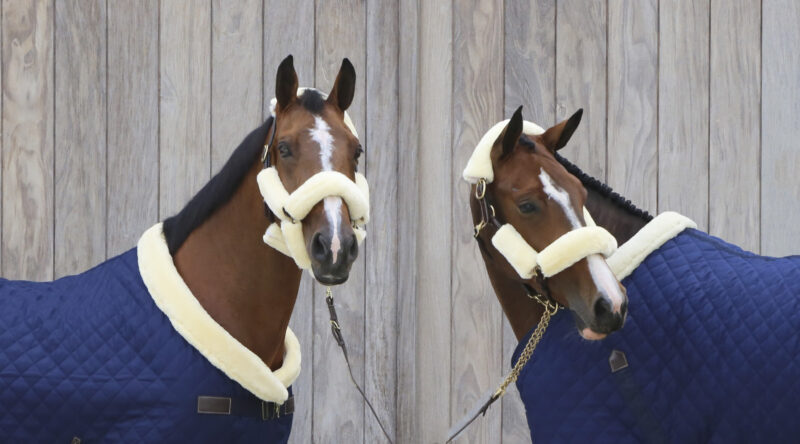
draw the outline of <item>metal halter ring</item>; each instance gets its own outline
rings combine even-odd
[[[480,200],[484,198],[486,191],[486,180],[483,178],[481,178],[476,185],[475,195],[476,199]]]

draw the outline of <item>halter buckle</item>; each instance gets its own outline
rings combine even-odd
[[[488,224],[485,220],[481,220],[478,224],[474,226],[474,237],[477,238],[480,234],[481,230]]]

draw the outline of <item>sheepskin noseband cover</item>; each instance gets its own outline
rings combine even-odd
[[[263,170],[257,175],[259,189],[266,203],[274,215],[279,218],[280,223],[274,223],[269,226],[263,238],[265,243],[292,258],[301,269],[309,269],[311,264],[305,245],[302,227],[302,221],[316,204],[327,197],[341,197],[347,205],[357,241],[360,245],[367,234],[363,227],[369,220],[369,190],[366,178],[361,173],[355,173],[355,182],[337,171],[323,171],[312,176],[292,193],[287,193],[274,166]]]
[[[523,279],[529,279],[533,277],[535,268],[539,266],[544,277],[550,277],[564,270],[583,258],[593,254],[601,254],[608,258],[617,248],[617,241],[606,229],[594,225],[590,216],[585,218],[589,226],[582,227],[568,232],[561,236],[540,252],[530,246],[511,224],[504,224],[495,234],[492,238],[492,243],[495,247],[506,259]],[[588,213],[584,208],[584,214]]]
[[[504,223],[492,238],[492,243],[496,248],[523,279],[529,279],[533,277],[536,267],[540,268],[545,277],[550,277],[564,270],[583,258],[593,254],[601,254],[607,257],[614,253],[617,247],[616,239],[607,231],[601,227],[596,226],[588,211],[584,207],[584,216],[587,226],[578,228],[564,234],[540,252],[531,247],[512,225]],[[485,133],[474,150],[461,176],[470,184],[476,184],[482,179],[491,184],[494,178],[490,154],[492,146],[510,120],[504,120],[496,124]],[[523,121],[523,133],[529,135],[540,135],[545,131],[535,123]]]

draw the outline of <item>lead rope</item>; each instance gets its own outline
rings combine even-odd
[[[375,410],[362,389],[356,381],[354,377],[349,359],[346,344],[341,329],[336,312],[331,287],[326,287],[326,302],[329,310],[330,316],[331,331],[337,343],[341,349],[347,366],[350,378],[352,382],[366,403],[389,443],[393,444],[393,442],[379,418]]]
[[[525,346],[513,368],[494,392],[489,392],[485,395],[486,401],[478,405],[464,416],[461,420],[452,427],[448,433],[449,437],[446,442],[450,442],[456,437],[480,415],[484,415],[490,406],[504,395],[508,386],[516,381],[522,369],[531,358],[535,349],[543,336],[552,316],[560,309],[559,305],[550,300],[546,300],[541,294],[527,295],[542,305],[544,309],[540,320]]]

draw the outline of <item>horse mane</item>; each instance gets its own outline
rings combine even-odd
[[[606,198],[615,205],[631,214],[640,218],[648,223],[654,217],[647,212],[637,207],[629,200],[617,193],[609,186],[603,182],[585,173],[578,167],[557,153],[554,153],[555,159],[571,174],[575,176],[580,180],[584,187],[593,191]]]
[[[193,196],[186,206],[175,215],[166,219],[163,224],[163,230],[170,254],[174,255],[188,237],[190,233],[204,222],[220,207],[231,198],[240,186],[246,175],[262,152],[265,140],[274,118],[270,116],[261,126],[254,130],[242,141],[222,168],[197,194]]]

